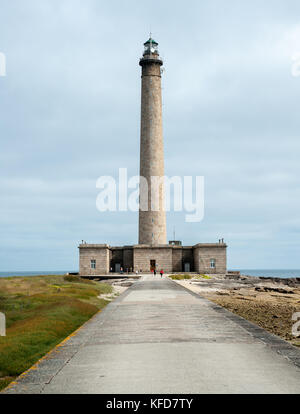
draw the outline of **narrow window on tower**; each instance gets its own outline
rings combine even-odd
[[[216,260],[215,259],[211,259],[210,262],[210,268],[215,269],[216,267]]]
[[[96,269],[96,260],[91,260],[91,269]]]

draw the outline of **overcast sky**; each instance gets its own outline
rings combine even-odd
[[[96,208],[96,179],[103,175],[117,176],[119,167],[128,167],[130,175],[137,175],[139,167],[140,69],[138,62],[151,29],[165,63],[163,78],[163,103],[166,175],[199,175],[205,177],[205,219],[199,223],[185,223],[185,212],[168,214],[168,238],[172,239],[175,225],[177,238],[187,245],[203,242],[214,242],[223,237],[228,244],[228,268],[300,268],[300,139],[300,118],[299,113],[300,77],[291,76],[292,56],[300,50],[300,0],[239,1],[231,0],[146,1],[142,0],[0,0],[0,52],[7,56],[7,77],[0,77],[0,188],[1,194],[0,239],[0,271],[33,270],[78,270],[78,243],[82,241],[120,245],[137,243],[138,218],[136,213],[100,213]]]

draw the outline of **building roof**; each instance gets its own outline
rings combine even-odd
[[[145,46],[151,43],[155,45],[159,45],[158,44],[155,40],[150,37],[148,41],[144,43]]]

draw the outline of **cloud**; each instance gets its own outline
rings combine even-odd
[[[299,220],[299,115],[298,106],[300,79],[291,75],[292,56],[300,50],[299,4],[296,0],[280,1],[264,4],[257,0],[250,2],[214,0],[210,2],[154,1],[150,3],[142,1],[55,0],[33,1],[12,0],[8,3],[1,0],[0,51],[7,56],[7,78],[0,78],[1,97],[0,114],[1,270],[43,270],[76,269],[78,265],[77,244],[81,239],[118,245],[137,243],[137,215],[133,213],[100,214],[96,209],[96,179],[103,174],[117,177],[119,167],[127,167],[130,175],[137,175],[139,167],[140,70],[138,63],[144,42],[151,28],[165,62],[165,72],[163,76],[163,99],[166,175],[204,175],[206,183],[206,208],[204,221],[198,224],[184,223],[185,213],[168,213],[168,231],[171,239],[175,225],[177,235],[186,245],[225,238],[229,245],[229,266],[249,268],[298,267],[297,257]]]

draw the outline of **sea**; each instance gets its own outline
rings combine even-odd
[[[12,271],[4,272],[0,272],[0,277],[22,277],[50,275],[63,275],[67,273],[75,273],[79,271],[72,271],[68,270],[66,271],[25,271],[27,272],[21,271],[16,271],[10,272]]]
[[[241,273],[241,274],[249,276],[261,277],[282,278],[286,279],[287,278],[300,278],[300,270],[298,269],[245,269],[239,269]]]
[[[244,275],[260,277],[288,278],[300,278],[300,270],[284,269],[235,269],[240,271]],[[68,273],[75,273],[79,271],[67,270],[65,271],[28,271],[24,272],[20,271],[8,272],[0,272],[0,277],[15,277],[19,276],[24,277],[28,276],[57,275],[62,275]]]

